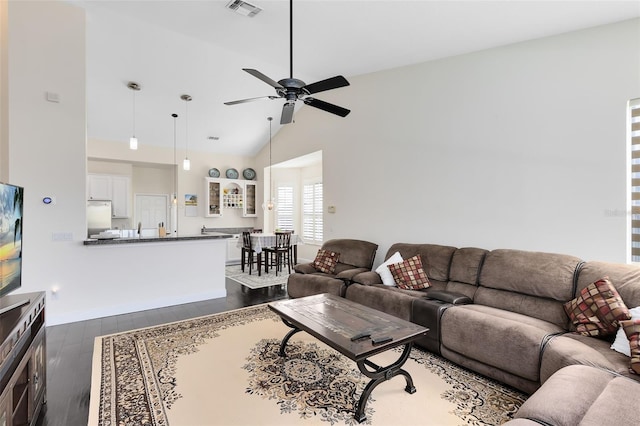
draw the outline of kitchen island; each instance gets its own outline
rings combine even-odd
[[[214,239],[226,239],[234,237],[232,234],[219,232],[209,232],[205,234],[188,235],[182,236],[171,236],[159,237],[155,236],[149,237],[141,236],[143,237],[124,237],[99,239],[95,238],[90,238],[84,241],[83,245],[116,245],[125,244],[148,243],[170,242],[183,241],[205,240]]]
[[[72,274],[86,279],[86,292],[71,292],[65,288],[65,281],[61,278],[52,290],[51,299],[48,303],[48,325],[52,325],[146,310],[199,301],[226,297],[225,276],[225,263],[228,239],[232,235],[224,233],[209,233],[205,235],[186,235],[174,237],[121,238],[104,240],[87,239],[77,246],[82,252],[82,262],[78,262]]]

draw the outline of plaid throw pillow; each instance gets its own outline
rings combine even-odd
[[[387,265],[398,287],[404,289],[416,290],[431,287],[427,276],[423,268],[420,255],[417,255],[408,259],[398,263]]]
[[[325,250],[320,248],[312,265],[317,271],[330,274],[334,273],[340,254],[335,252]]]
[[[620,323],[624,330],[629,342],[631,350],[630,368],[630,372],[636,374],[640,374],[640,319],[621,321]]]
[[[578,297],[564,304],[565,311],[576,328],[576,332],[585,336],[604,336],[616,333],[619,325],[619,321],[628,320],[631,318],[629,311],[608,277],[604,277],[588,286],[581,291]]]

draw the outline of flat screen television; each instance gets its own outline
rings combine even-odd
[[[17,296],[11,297],[6,295],[22,286],[22,248],[24,193],[24,188],[18,186],[0,182],[0,314],[29,302],[29,300]]]

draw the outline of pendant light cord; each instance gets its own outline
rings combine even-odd
[[[268,117],[270,129],[269,150],[269,161],[270,169],[269,167],[270,184],[269,191],[270,197],[270,201],[272,201],[271,192],[273,191],[272,184],[272,117]]]
[[[136,99],[135,92],[137,91],[133,90],[132,89],[133,95],[133,129],[132,134],[135,139],[136,135],[135,137],[136,129],[136,116],[135,111],[136,113],[135,102],[135,97]]]
[[[185,157],[188,157],[188,102],[189,101],[185,100],[185,136],[186,140],[185,145]]]

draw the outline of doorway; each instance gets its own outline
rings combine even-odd
[[[168,222],[169,195],[165,194],[135,194],[135,201],[134,199],[135,210],[134,217],[135,223],[141,223],[143,229],[158,229],[159,223],[164,223],[165,228],[171,229]]]

